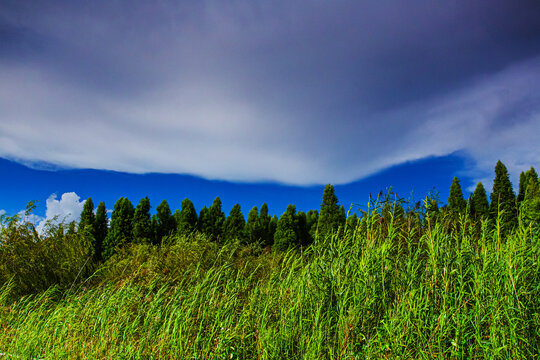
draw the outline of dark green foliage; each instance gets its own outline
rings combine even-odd
[[[489,205],[486,192],[484,187],[482,183],[479,181],[473,193],[470,198],[469,204],[471,215],[476,219],[488,218],[489,212]]]
[[[315,237],[317,230],[318,219],[319,215],[318,210],[309,210],[306,214],[306,222],[307,226],[310,236],[311,241],[313,241]]]
[[[490,211],[490,215],[493,220],[500,218],[500,224],[502,232],[505,233],[517,225],[517,217],[516,200],[509,177],[506,166],[499,160],[496,165],[495,170],[495,177],[493,186],[493,190],[491,194]]]
[[[88,198],[85,202],[80,217],[79,227],[79,231],[84,231],[84,230],[88,225],[90,228],[89,232],[94,236],[94,225],[95,221],[94,206],[93,202],[91,198]]]
[[[239,204],[235,204],[230,211],[229,215],[226,220],[225,227],[225,237],[226,241],[232,241],[237,240],[244,241],[245,237],[244,229],[245,227],[245,219],[241,211],[241,208]]]
[[[296,207],[293,205],[288,205],[287,210],[282,215],[279,219],[276,230],[274,236],[274,243],[273,247],[277,250],[285,250],[291,247],[299,246],[298,235],[298,229],[296,215]]]
[[[467,202],[463,197],[463,193],[460,184],[459,179],[455,176],[451,185],[450,190],[448,201],[448,208],[452,214],[464,214],[467,206]]]
[[[312,243],[312,238],[311,238],[307,222],[307,216],[305,212],[301,211],[299,211],[296,216],[297,231],[298,243],[303,246],[307,246]]]
[[[324,189],[320,212],[319,211],[318,228],[318,236],[323,238],[328,235],[334,233],[344,222],[344,216],[338,204],[338,200],[335,194],[333,185],[327,184]]]
[[[518,207],[524,199],[525,197],[525,192],[527,184],[527,177],[524,171],[520,172],[519,187],[518,193],[517,200]]]
[[[346,225],[346,232],[354,232],[357,228],[359,224],[359,219],[356,213],[357,212],[355,212],[347,218]]]
[[[100,202],[97,208],[96,213],[94,227],[95,240],[94,247],[94,256],[96,260],[101,260],[102,258],[103,245],[108,232],[108,220],[106,211],[106,207],[104,202]]]
[[[526,193],[522,204],[523,214],[526,220],[528,220],[536,222],[540,222],[540,185],[538,179],[534,176],[529,176],[529,182],[526,189]]]
[[[277,216],[278,215],[273,215],[269,224],[268,231],[269,242],[266,244],[273,247],[275,234],[277,230],[277,227],[279,220]]]
[[[263,245],[271,245],[273,242],[273,232],[270,227],[272,218],[269,214],[268,207],[267,203],[263,203],[260,210],[260,222],[262,231],[262,235]],[[276,224],[277,226],[277,221]],[[275,227],[274,230],[275,232]]]
[[[157,242],[160,243],[164,238],[169,236],[175,233],[176,229],[176,223],[174,217],[173,217],[167,201],[163,200],[156,208],[156,226],[157,226],[156,230]]]
[[[150,205],[150,201],[148,197],[143,197],[140,201],[136,208],[134,213],[133,224],[133,237],[135,243],[150,244],[154,242],[154,232],[152,226],[150,211],[151,207]]]
[[[263,243],[265,242],[265,236],[266,230],[263,226],[261,219],[259,217],[259,213],[258,209],[255,205],[248,214],[248,217],[245,228],[246,241],[249,243],[254,243],[258,242]]]
[[[104,242],[103,251],[103,257],[106,259],[116,252],[116,248],[126,243],[131,243],[133,239],[133,223],[134,209],[129,199],[122,197],[116,202],[111,218],[110,228]]]
[[[208,209],[205,205],[201,210],[199,214],[198,220],[197,227],[199,231],[200,232],[207,235],[210,235],[212,231],[212,225]]]
[[[177,221],[177,230],[178,234],[183,235],[188,235],[193,233],[197,228],[197,213],[195,209],[194,204],[187,197],[182,201],[181,208]]]
[[[208,210],[209,232],[206,234],[211,236],[215,240],[220,240],[223,236],[225,221],[225,214],[222,210],[222,204],[220,198],[216,197],[212,205]]]

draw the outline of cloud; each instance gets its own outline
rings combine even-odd
[[[37,224],[36,228],[40,234],[42,233],[47,223],[57,224],[62,222],[69,223],[73,221],[79,221],[81,213],[83,209],[86,200],[81,201],[79,196],[74,192],[63,193],[59,201],[56,194],[51,194],[46,201],[46,214],[45,218],[37,217],[32,221]]]
[[[467,154],[476,162],[467,174],[479,179],[489,177],[499,156],[514,173],[531,165],[540,166],[537,141],[540,119],[540,40],[535,1],[526,6],[503,0],[497,7],[480,1],[435,4],[429,1],[376,3],[351,1],[319,2],[297,1],[223,3],[219,1],[146,3],[108,2],[46,2],[32,5],[8,0],[0,8],[0,40],[4,46],[0,53],[0,104],[3,120],[0,124],[0,156],[28,163],[43,161],[63,166],[127,171],[187,173],[214,179],[241,181],[269,180],[294,184],[347,183],[402,162],[460,151]]]

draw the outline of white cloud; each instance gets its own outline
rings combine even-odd
[[[81,201],[79,196],[74,192],[63,193],[59,201],[56,194],[50,195],[46,202],[46,214],[45,218],[36,217],[33,222],[37,224],[36,229],[41,233],[48,221],[54,224],[62,222],[68,223],[72,221],[78,221],[86,200]]]

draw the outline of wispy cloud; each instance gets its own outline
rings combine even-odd
[[[340,1],[325,3],[297,1],[223,3],[219,1],[185,2],[85,2],[25,4],[9,0],[0,6],[0,40],[4,45],[0,62],[0,104],[3,120],[0,124],[0,156],[24,161],[44,161],[66,166],[141,172],[169,172],[193,174],[209,178],[245,181],[271,180],[295,184],[326,183],[346,183],[406,161],[461,151],[470,155],[476,164],[467,174],[484,179],[500,157],[514,173],[531,165],[540,166],[537,139],[540,121],[540,39],[534,35],[540,31],[535,2],[519,6],[508,0],[496,7],[477,0],[443,5],[425,1],[384,3]]]

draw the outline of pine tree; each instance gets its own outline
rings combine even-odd
[[[339,227],[343,219],[342,213],[338,204],[338,200],[335,194],[333,185],[327,184],[324,189],[323,195],[323,199],[321,205],[318,222],[318,236],[323,238],[328,235],[334,233]]]
[[[185,236],[190,234],[194,232],[197,228],[197,213],[193,204],[187,197],[182,201],[181,208],[177,221],[177,230],[179,234]]]
[[[474,218],[478,219],[487,218],[489,214],[489,205],[486,192],[484,187],[482,183],[478,182],[473,194],[472,194],[469,202],[470,204],[470,208],[471,214]]]
[[[208,236],[211,236],[212,230],[212,225],[209,217],[209,213],[208,209],[205,205],[201,210],[199,214],[197,226],[200,233],[204,234]]]
[[[279,220],[277,216],[278,215],[273,215],[269,224],[268,230],[268,234],[269,242],[265,245],[272,246],[274,245],[274,241],[275,233],[276,233]]]
[[[113,212],[112,212],[110,228],[104,242],[103,254],[105,259],[109,258],[115,252],[117,247],[123,244],[132,242],[134,208],[130,201],[126,198],[121,197],[116,203]]]
[[[299,211],[296,216],[297,233],[298,243],[303,246],[307,246],[308,245],[312,242],[307,223],[307,216],[305,212],[301,211]]]
[[[264,242],[265,229],[264,229],[260,218],[259,217],[259,213],[258,209],[255,205],[248,214],[248,217],[245,228],[247,242],[249,243]]]
[[[306,214],[306,220],[307,226],[310,236],[310,240],[312,243],[314,239],[317,231],[318,217],[319,217],[318,210],[309,210]]]
[[[163,241],[163,238],[170,236],[174,234],[176,230],[176,223],[169,206],[167,201],[164,200],[157,206],[156,210],[157,230],[156,228],[157,242]]]
[[[212,205],[208,210],[208,216],[210,224],[210,228],[211,232],[210,235],[214,240],[218,240],[222,238],[224,230],[225,220],[225,214],[222,210],[222,204],[220,198],[216,197]]]
[[[108,220],[106,212],[106,207],[104,202],[100,202],[97,208],[94,225],[94,230],[95,234],[94,241],[95,239],[94,248],[94,258],[97,260],[101,260],[102,258],[103,245],[108,232]]]
[[[225,228],[225,237],[226,241],[232,241],[236,240],[245,241],[244,227],[245,229],[245,219],[241,211],[241,208],[239,204],[235,204],[230,211],[229,215],[226,219]]]
[[[286,210],[279,219],[277,223],[277,227],[274,236],[274,248],[278,250],[284,250],[298,245],[298,239],[297,234],[298,232],[296,220],[296,207],[293,205],[289,205]]]
[[[517,199],[518,208],[520,204],[521,204],[525,197],[525,193],[528,182],[526,173],[522,171],[520,174],[519,187]]]
[[[94,205],[92,199],[89,197],[85,202],[80,217],[79,227],[79,231],[84,231],[85,227],[90,226],[91,228],[90,232],[94,237],[94,221],[95,223]]]
[[[496,175],[494,180],[493,189],[491,194],[490,213],[492,219],[496,220],[499,215],[502,222],[500,223],[503,233],[505,233],[513,228],[517,223],[516,199],[508,174],[506,166],[499,160],[496,165],[495,170]]]
[[[467,204],[465,198],[464,200],[463,195],[459,180],[457,177],[454,177],[450,190],[448,201],[448,209],[454,214],[462,214],[465,212]]]
[[[134,242],[138,243],[149,244],[153,243],[154,235],[152,227],[150,211],[150,201],[148,197],[143,197],[140,201],[136,208],[135,207],[133,222],[133,234]]]

